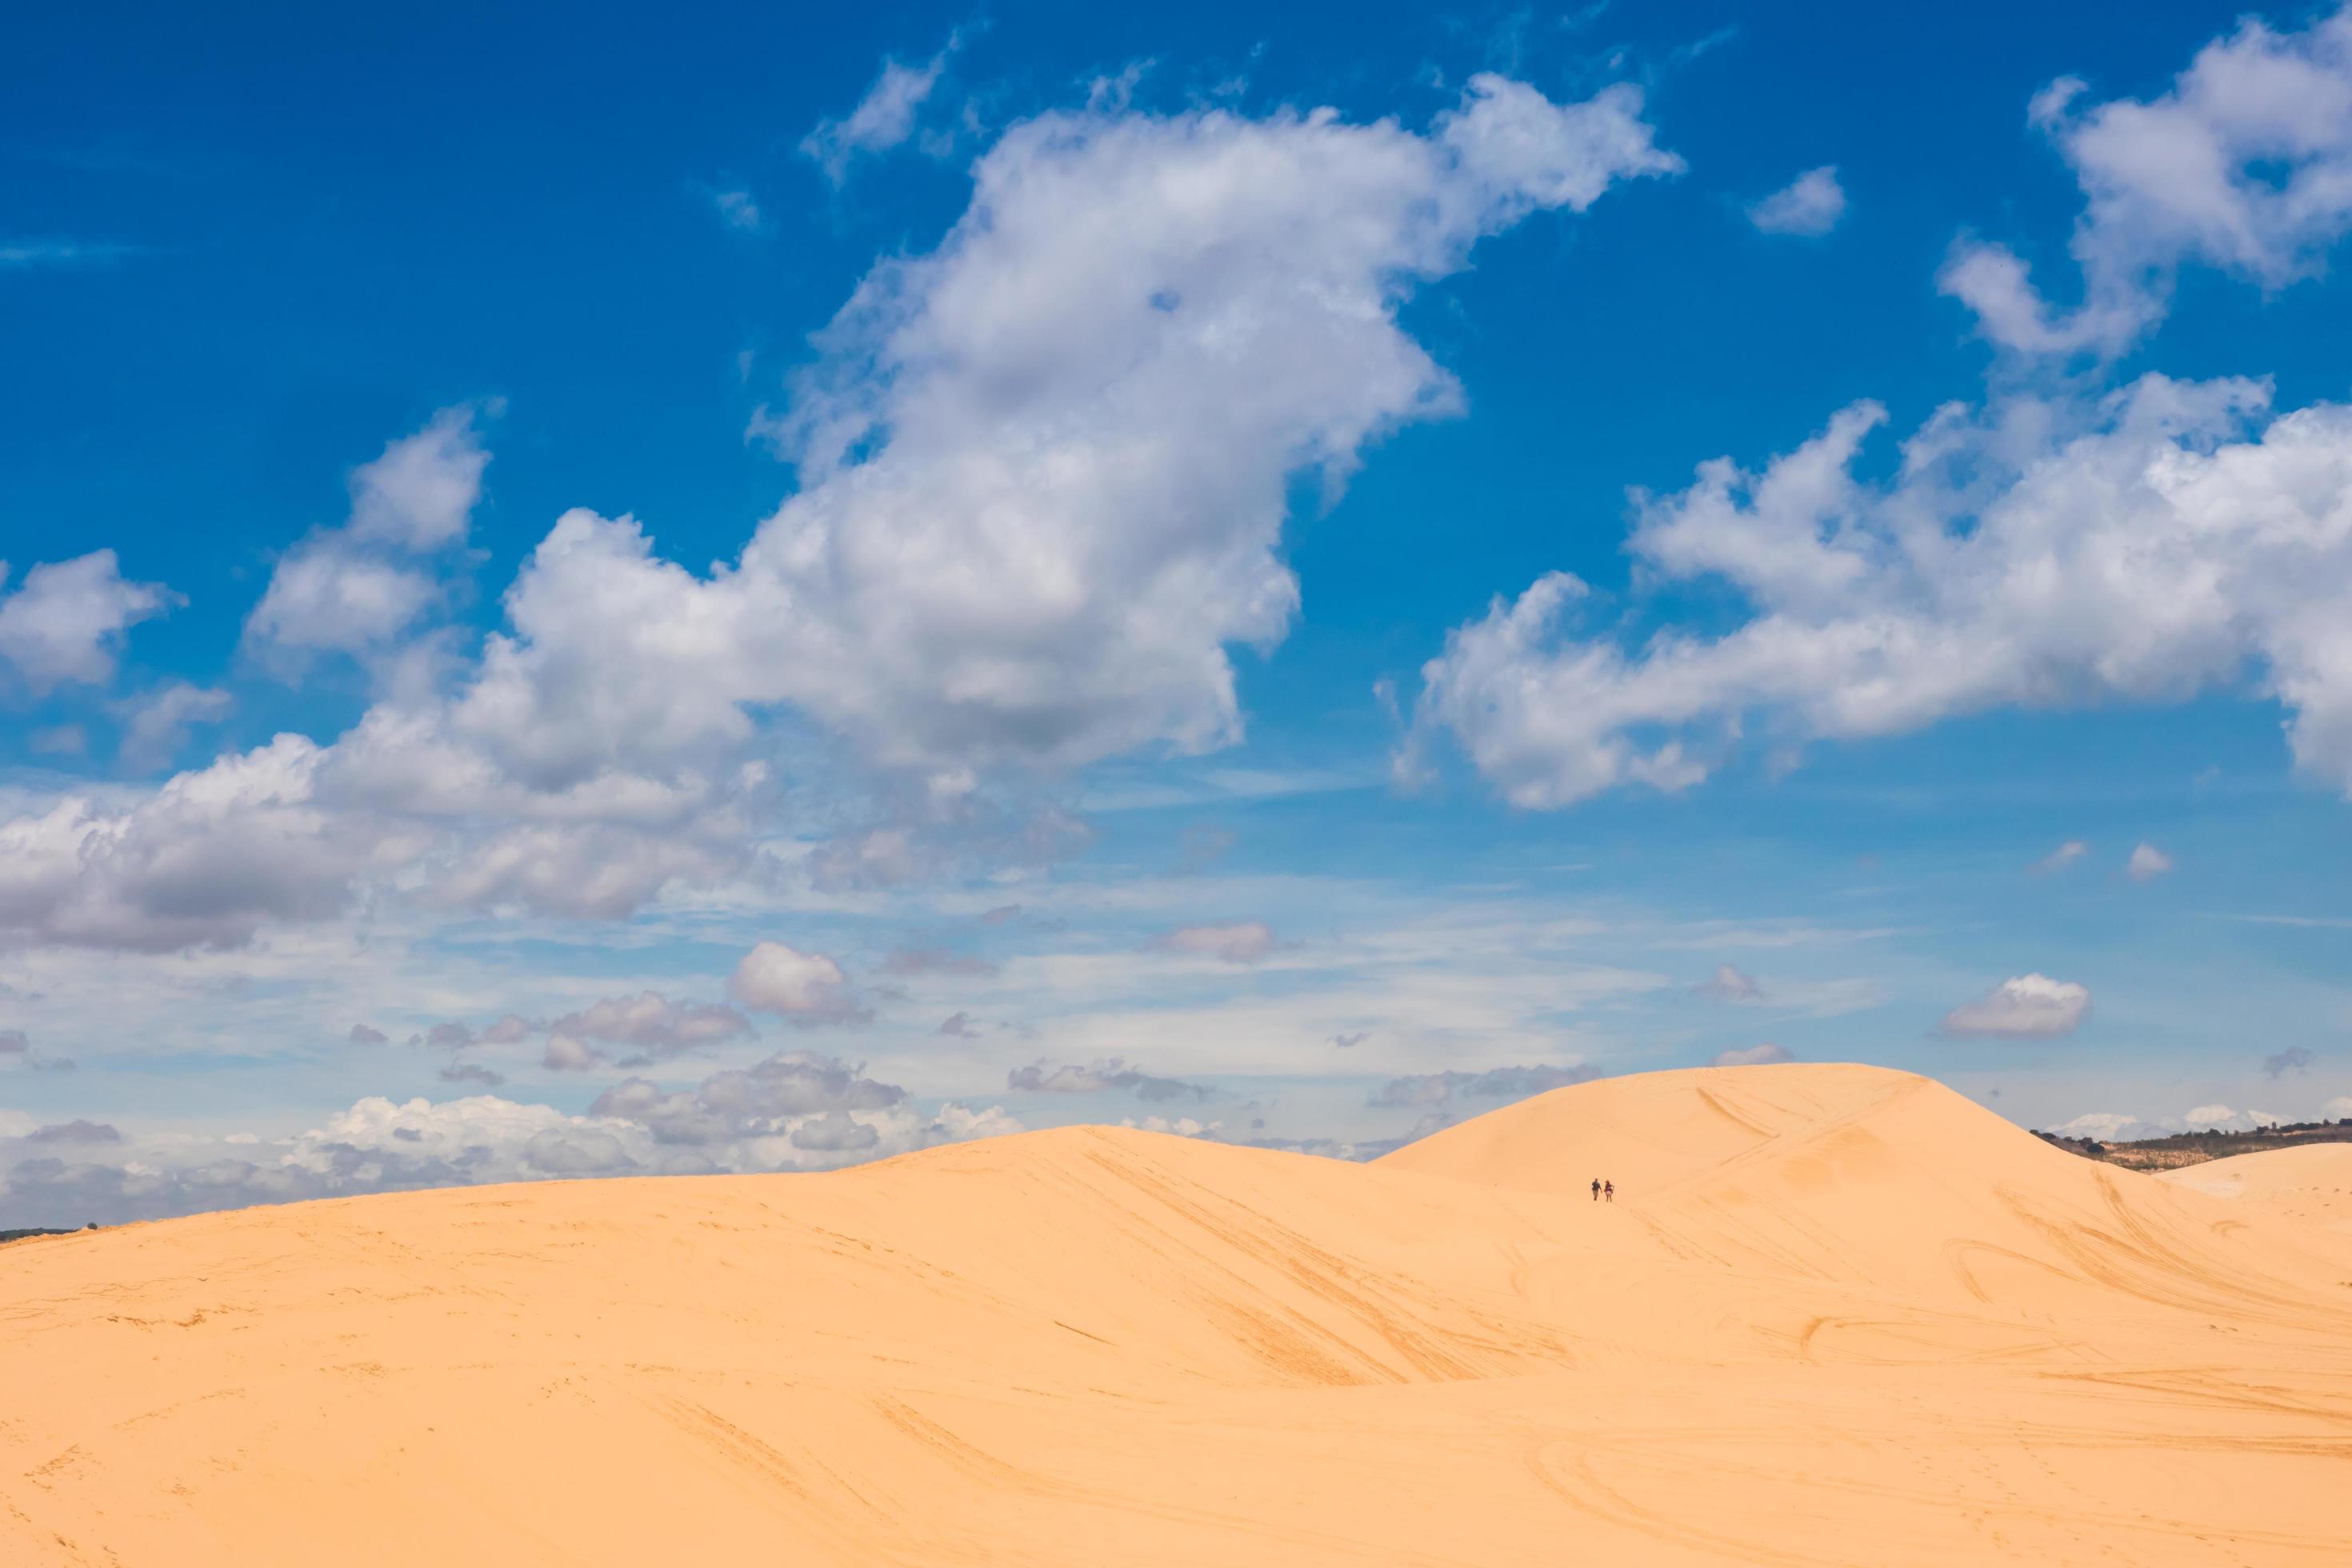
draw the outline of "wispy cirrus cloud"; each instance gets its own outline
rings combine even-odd
[[[1371,1090],[1365,1102],[1369,1107],[1389,1109],[1430,1109],[1449,1106],[1458,1098],[1510,1101],[1591,1080],[1601,1076],[1597,1068],[1583,1064],[1570,1066],[1507,1066],[1477,1071],[1453,1070],[1398,1077]]]
[[[2045,856],[2032,864],[2031,869],[2038,874],[2051,875],[2067,868],[2089,854],[2089,846],[2084,840],[2070,839],[2063,842]]]
[[[962,37],[959,30],[928,60],[913,66],[890,58],[856,106],[845,117],[822,119],[800,143],[800,152],[817,164],[831,183],[840,185],[856,161],[891,151],[915,139],[918,115],[931,96]]]
[[[1788,1063],[1797,1059],[1791,1052],[1776,1043],[1765,1042],[1751,1047],[1727,1048],[1717,1053],[1709,1064],[1716,1067],[1731,1067]]]
[[[0,268],[27,269],[100,267],[142,252],[146,247],[113,242],[29,237],[22,238],[0,238]]]
[[[1764,991],[1754,977],[1727,963],[1719,965],[1712,977],[1694,987],[1695,993],[1719,1003],[1752,1003],[1763,1000]]]
[[[1269,926],[1260,921],[1191,925],[1176,928],[1155,938],[1152,946],[1161,951],[1190,956],[1210,958],[1228,964],[1249,965],[1260,963],[1281,946]]]
[[[2314,1054],[2305,1047],[2292,1047],[2264,1058],[2260,1065],[2264,1077],[2275,1079],[2289,1072],[2304,1073],[2307,1071],[2315,1059]]]
[[[714,210],[726,226],[739,231],[756,232],[764,226],[763,214],[750,191],[738,188],[710,191],[709,195]]]

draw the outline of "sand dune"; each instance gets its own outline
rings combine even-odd
[[[0,1247],[0,1562],[90,1564],[783,1562],[801,1563],[2339,1563],[2352,1536],[2352,1239],[2299,1211],[2106,1167],[2053,1149],[1927,1080],[1864,1068],[1779,1066],[1648,1075],[1558,1090],[1360,1166],[1110,1129],[1074,1129],[958,1146],[829,1175],[615,1181],[438,1192],[253,1210]],[[1585,1195],[1594,1174],[1618,1182],[1613,1207]]]
[[[2161,1173],[2162,1179],[2273,1216],[2326,1226],[2352,1236],[2352,1142],[2303,1145],[2231,1157]]]

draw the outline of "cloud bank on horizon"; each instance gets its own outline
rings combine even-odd
[[[1190,1133],[1362,1152],[1498,1100],[1631,1068],[1893,1056],[1936,1071],[2047,1082],[2023,1117],[2229,1121],[2286,1048],[2317,1106],[2341,1077],[2341,986],[2296,953],[2217,970],[2273,999],[2263,1048],[2183,1024],[2152,947],[2328,890],[2326,865],[2262,868],[2213,759],[2326,821],[2352,785],[2352,408],[2264,365],[2163,357],[2176,316],[2347,307],[2327,265],[2352,216],[2352,10],[2287,30],[2253,18],[2182,37],[2187,64],[2134,91],[2059,73],[2023,109],[2064,174],[2078,304],[2056,304],[1985,206],[1944,215],[1942,268],[1916,279],[1918,311],[1987,345],[1975,384],[1906,380],[1789,418],[1768,398],[1731,456],[1662,415],[1637,465],[1561,427],[1493,443],[1481,409],[1624,374],[1583,277],[1627,256],[1777,247],[1771,266],[1826,270],[1874,240],[1873,148],[1826,144],[1759,172],[1732,168],[1676,73],[1455,64],[1423,104],[1339,107],[1212,72],[1153,97],[1153,67],[1044,92],[1015,83],[1012,23],[888,48],[855,106],[835,80],[795,145],[803,188],[677,169],[712,244],[775,244],[799,215],[861,258],[834,296],[775,324],[807,340],[744,392],[745,462],[783,466],[782,500],[728,520],[615,509],[607,479],[523,521],[516,504],[567,489],[525,376],[441,398],[352,448],[335,521],[248,532],[242,601],[153,565],[129,534],[26,553],[0,580],[0,669],[22,758],[0,783],[0,1213],[93,1217],[448,1181],[667,1171],[817,1168],[1035,1122],[1183,1102]],[[1899,875],[1800,803],[1814,772],[1875,803],[1938,786],[1957,744],[2032,779],[2053,724],[2125,725],[2137,748],[2195,734],[2163,796],[2053,783],[2031,824],[1879,821]],[[1622,527],[1482,531],[1481,512],[1551,484],[1554,461],[1626,498]],[[253,1132],[190,1127],[155,1084],[159,1062],[255,1061]],[[2206,1106],[2084,1112],[2084,1073],[2128,1086],[2156,1056],[2201,1060]],[[1513,359],[1513,328],[1580,309],[1589,342],[1567,366]],[[859,231],[861,205],[955,185],[908,242]],[[1855,780],[1878,757],[1908,755],[1912,777]]]

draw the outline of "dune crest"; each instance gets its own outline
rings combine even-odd
[[[1515,1105],[1362,1166],[1112,1129],[1069,1129],[957,1146],[825,1175],[649,1179],[440,1191],[208,1215],[0,1247],[0,1558],[12,1563],[630,1563],[779,1557],[797,1563],[2328,1563],[2352,1531],[2352,1241],[2324,1225],[2057,1152],[1929,1080],[1864,1067],[1778,1066],[1601,1079]],[[1594,1175],[1618,1183],[1615,1205],[1590,1201]]]
[[[1590,1181],[1608,1176],[1628,1190],[1653,1194],[1781,1138],[1814,1136],[1831,1125],[1864,1117],[1927,1080],[1888,1069],[1842,1064],[1786,1064],[1762,1067],[1685,1069],[1602,1079],[1547,1092],[1446,1129],[1384,1156],[1383,1165],[1536,1192],[1584,1194]]]

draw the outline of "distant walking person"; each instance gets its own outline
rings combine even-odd
[[[1592,1196],[1593,1201],[1600,1202],[1602,1184],[1601,1179],[1595,1178],[1591,1184]]]
[[[1603,1183],[1603,1190],[1607,1203],[1613,1204],[1613,1181]]]

